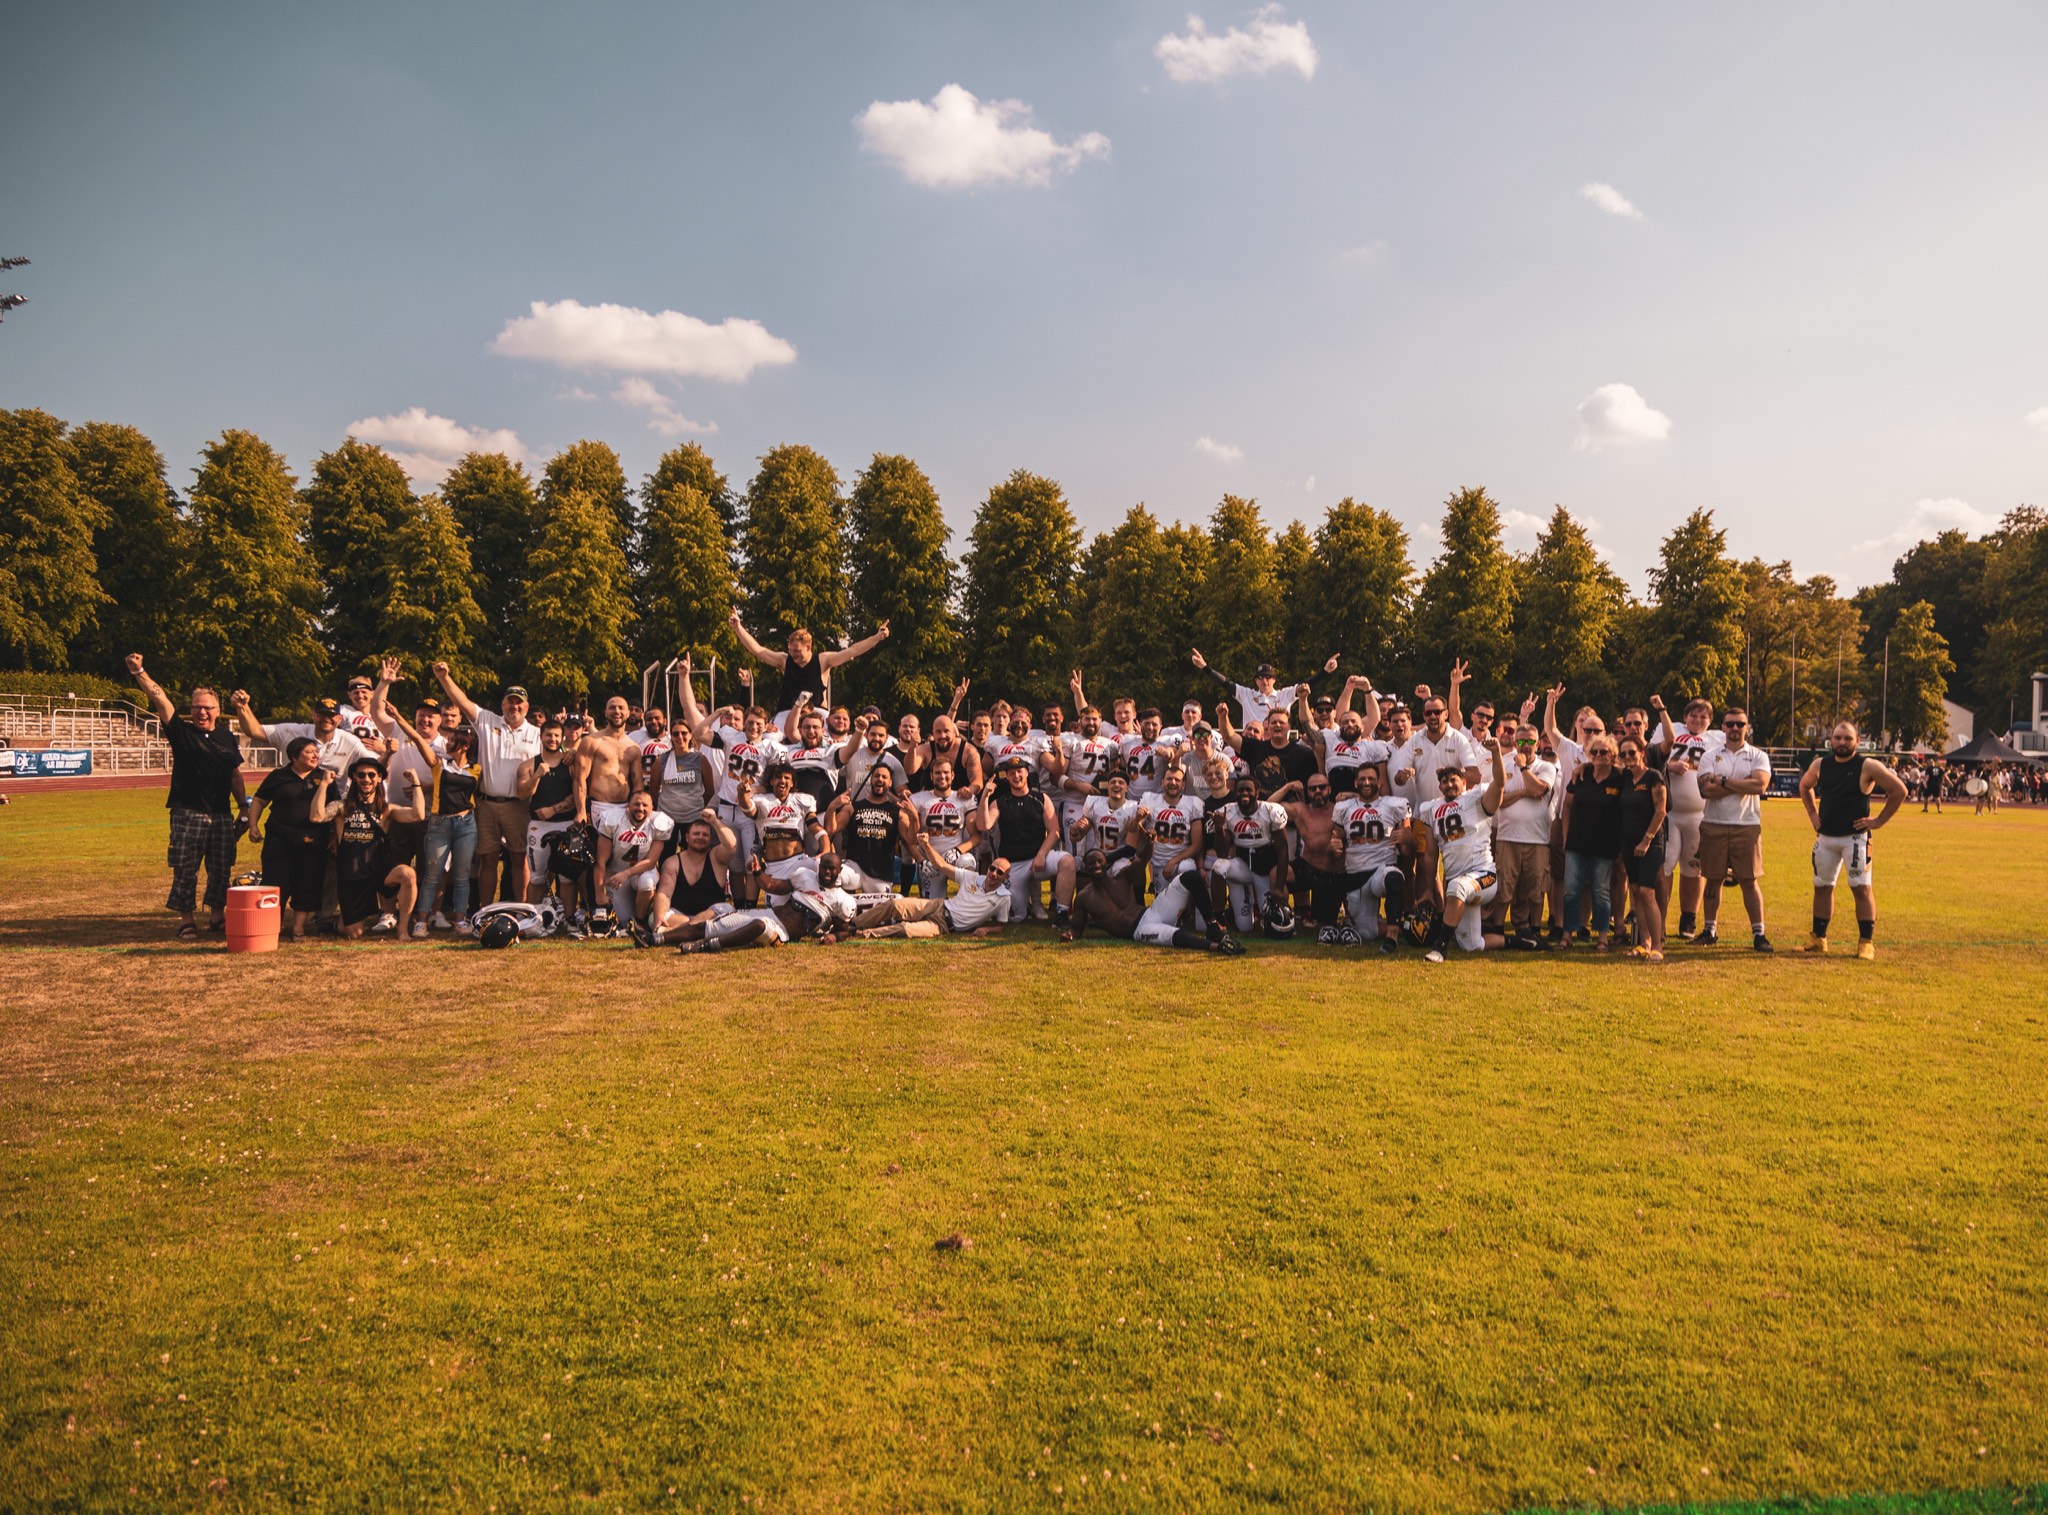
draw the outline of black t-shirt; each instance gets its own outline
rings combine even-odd
[[[175,714],[164,724],[163,734],[174,755],[167,807],[224,815],[231,810],[232,779],[241,766],[242,754],[236,734],[223,722],[218,722],[211,733],[203,733],[183,716]]]
[[[1568,787],[1572,806],[1566,845],[1568,851],[1606,860],[1616,859],[1621,849],[1622,798],[1629,786],[1628,776],[1619,767],[1611,768],[1604,779],[1596,777],[1591,765],[1583,765]]]
[[[270,831],[310,840],[318,829],[310,820],[311,807],[327,789],[331,776],[326,770],[316,768],[310,777],[304,777],[287,766],[267,773],[255,795],[270,807]]]
[[[352,883],[376,876],[380,877],[389,870],[379,866],[386,832],[376,810],[352,803],[341,815],[336,850],[336,872],[338,881]]]
[[[997,828],[996,854],[1014,863],[1030,862],[1047,836],[1044,815],[1046,796],[1030,788],[1022,796],[1014,795],[1006,787],[996,794]]]
[[[1657,806],[1658,796],[1666,787],[1664,775],[1655,768],[1646,767],[1642,776],[1632,782],[1622,796],[1619,841],[1621,852],[1632,852],[1648,831]],[[1660,838],[1652,843],[1653,850],[1662,843]]]
[[[433,814],[439,816],[457,816],[469,813],[473,808],[479,785],[478,776],[467,769],[444,765],[439,769],[435,790]]]
[[[865,875],[886,883],[891,879],[898,845],[901,811],[894,801],[877,802],[870,799],[862,799],[853,805],[848,837],[845,846],[846,854]]]
[[[1267,798],[1291,781],[1305,783],[1317,770],[1316,758],[1310,746],[1290,733],[1290,741],[1284,746],[1277,746],[1263,738],[1243,738],[1239,753],[1259,785],[1261,798]]]

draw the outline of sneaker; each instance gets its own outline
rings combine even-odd
[[[1357,931],[1353,927],[1346,925],[1338,928],[1337,942],[1342,945],[1358,945],[1361,939]]]
[[[1245,949],[1242,944],[1232,937],[1226,934],[1219,937],[1212,943],[1211,950],[1225,956],[1237,956],[1244,955]]]
[[[463,937],[467,937],[473,934],[474,929],[470,916],[461,916],[456,919],[453,928],[456,934]]]
[[[1769,953],[1774,951],[1773,945],[1764,933],[1753,933],[1753,950],[1763,953]]]
[[[1432,949],[1424,954],[1424,960],[1429,963],[1440,964],[1445,961],[1443,953],[1437,949]]]
[[[1319,945],[1336,945],[1342,940],[1338,928],[1333,926],[1324,926],[1318,930],[1316,940]]]
[[[390,935],[396,931],[397,923],[395,916],[388,911],[379,915],[377,919],[368,927],[367,934],[374,935]]]
[[[1824,955],[1830,950],[1826,937],[1812,936],[1802,950],[1805,954]]]
[[[641,921],[636,919],[628,922],[627,931],[634,945],[640,948],[653,948],[656,944],[651,929]]]
[[[1391,955],[1397,951],[1397,938],[1391,934],[1385,934],[1379,939],[1378,950],[1382,955]]]
[[[412,924],[410,933],[412,940],[426,940],[428,936],[428,923],[424,920],[415,920]]]
[[[1703,927],[1692,939],[1692,945],[1703,947],[1711,947],[1719,945],[1719,940],[1716,927],[1711,924]]]
[[[1035,901],[1029,906],[1026,919],[1036,921],[1046,921],[1051,919],[1050,915],[1045,906],[1041,903]]]
[[[440,910],[435,910],[429,919],[428,924],[435,930],[446,931],[451,929],[451,923],[447,916]]]
[[[1868,961],[1874,960],[1875,956],[1874,942],[1867,940],[1859,942],[1856,955],[1859,960]]]

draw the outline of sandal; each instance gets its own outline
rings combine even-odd
[[[176,933],[176,940],[189,943],[196,943],[199,939],[199,931],[197,925],[191,922],[183,922],[179,927]]]

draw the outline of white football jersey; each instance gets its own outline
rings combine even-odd
[[[1256,801],[1248,814],[1234,801],[1223,806],[1221,813],[1229,827],[1239,855],[1245,855],[1255,850],[1272,846],[1284,833],[1289,820],[1284,806],[1271,801]]]
[[[942,797],[933,791],[923,791],[913,797],[911,803],[922,829],[932,840],[935,847],[942,852],[956,845],[962,840],[975,805],[971,798],[956,793]]]
[[[1089,829],[1081,834],[1075,845],[1085,848],[1101,847],[1106,853],[1123,845],[1136,820],[1140,804],[1128,796],[1122,806],[1113,806],[1106,795],[1089,796],[1080,813],[1089,821]]]
[[[1121,751],[1120,744],[1113,732],[1101,731],[1093,738],[1085,738],[1074,732],[1063,733],[1059,740],[1066,763],[1068,779],[1093,784],[1097,783],[1103,770]]]
[[[635,822],[625,812],[599,826],[600,834],[612,840],[611,865],[615,869],[626,864],[638,862],[657,856],[668,838],[674,832],[673,818],[654,810],[645,821]]]
[[[1172,750],[1159,739],[1148,740],[1138,733],[1120,738],[1120,743],[1129,779],[1130,792],[1135,795],[1150,795],[1160,792],[1161,779]]]
[[[1704,810],[1705,802],[1698,785],[1699,768],[1706,754],[1725,745],[1725,737],[1719,730],[1710,730],[1696,735],[1683,727],[1677,727],[1666,762],[1667,804],[1670,810],[1682,813],[1696,813]],[[1671,766],[1674,762],[1684,764],[1683,768]]]
[[[779,835],[802,843],[808,824],[817,814],[816,802],[810,795],[793,790],[786,800],[770,794],[753,797],[751,814],[764,841],[771,836]]]
[[[1463,875],[1494,871],[1490,818],[1484,806],[1484,789],[1467,789],[1456,801],[1438,799],[1424,811],[1436,839],[1443,863],[1443,875],[1446,881]]]
[[[1362,733],[1356,741],[1346,740],[1337,728],[1329,728],[1318,733],[1323,747],[1325,771],[1335,777],[1340,771],[1371,767],[1387,761],[1394,755],[1392,745]]]
[[[737,804],[737,781],[742,777],[750,779],[755,794],[759,793],[763,771],[783,752],[783,744],[771,735],[763,735],[759,740],[749,740],[742,731],[721,725],[714,732],[714,741],[724,755],[725,771],[720,780],[718,799],[728,805]]]
[[[1363,873],[1398,864],[1398,849],[1394,834],[1412,817],[1412,806],[1399,796],[1383,795],[1369,803],[1354,793],[1345,795],[1336,802],[1332,821],[1345,846],[1345,868],[1348,873]]]
[[[1200,848],[1206,807],[1202,799],[1184,793],[1178,802],[1168,802],[1163,795],[1152,796],[1140,806],[1140,814],[1149,818],[1154,841],[1152,864],[1163,878],[1171,866]]]

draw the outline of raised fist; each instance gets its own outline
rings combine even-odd
[[[247,692],[242,689],[235,689],[230,696],[230,706],[237,710],[245,710],[249,707],[250,701]]]
[[[437,659],[429,666],[437,678],[444,679],[448,677],[450,670],[449,664],[444,660]]]
[[[127,671],[133,677],[139,678],[142,674],[144,665],[143,655],[139,653],[129,653],[124,660]]]

